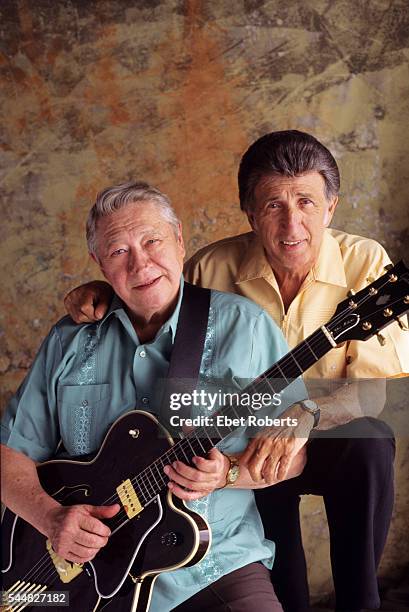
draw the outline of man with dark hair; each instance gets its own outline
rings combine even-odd
[[[376,572],[389,528],[393,502],[393,468],[394,444],[389,427],[366,414],[377,415],[382,410],[385,394],[382,378],[409,371],[408,345],[396,323],[385,331],[386,344],[381,348],[375,337],[365,343],[349,341],[330,352],[307,371],[306,380],[314,400],[295,405],[287,413],[310,431],[306,467],[299,477],[264,490],[258,494],[258,505],[267,535],[277,543],[277,555],[272,574],[274,586],[286,612],[303,612],[309,609],[309,595],[298,510],[300,495],[304,493],[323,495],[331,538],[331,558],[338,610],[357,610],[379,606]],[[240,206],[247,216],[253,231],[217,242],[202,249],[186,263],[185,277],[195,284],[240,294],[251,299],[263,307],[281,328],[290,346],[296,345],[328,320],[349,289],[357,291],[382,274],[390,260],[382,247],[374,241],[328,228],[338,203],[339,171],[330,151],[311,135],[292,130],[268,134],[257,140],[243,156],[239,171]],[[270,482],[274,474],[283,479],[293,457],[306,442],[287,428],[265,432],[250,442],[244,456],[253,477]],[[76,320],[101,316],[107,297],[101,299],[101,285],[91,285],[67,296],[66,305]],[[316,383],[327,380],[331,386]],[[365,384],[361,379],[375,379]]]

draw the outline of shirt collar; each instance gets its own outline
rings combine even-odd
[[[310,272],[310,274],[313,280],[344,287],[347,286],[344,267],[339,245],[337,241],[331,234],[330,229],[325,229],[317,262]],[[253,233],[249,247],[240,265],[237,276],[236,284],[247,281],[259,278],[264,278],[273,286],[278,290],[278,285],[275,276],[265,255],[263,246],[258,236]]]
[[[325,283],[343,287],[347,287],[347,284],[344,265],[338,241],[333,237],[330,229],[325,229],[318,259],[314,267],[312,268],[311,273],[314,280]]]
[[[105,323],[111,316],[115,316],[120,319],[125,326],[132,325],[126,311],[124,303],[118,295],[115,293],[107,312],[101,321],[98,327],[98,335],[100,330]],[[171,331],[172,341],[173,341],[175,337],[178,320],[183,296],[184,284],[183,276],[181,274],[178,300],[175,309],[170,317],[161,327],[156,334],[155,339],[164,333]]]

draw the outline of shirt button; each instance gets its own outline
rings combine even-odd
[[[142,398],[142,403],[146,405],[147,404],[149,403],[149,398],[145,397]]]
[[[84,407],[88,406],[88,402],[87,400],[83,400],[82,402],[82,406]]]
[[[141,350],[139,354],[139,355],[141,358],[145,358],[146,357],[146,353],[145,350]]]

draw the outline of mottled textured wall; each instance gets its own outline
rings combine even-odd
[[[101,187],[133,177],[146,178],[170,194],[184,223],[189,253],[205,243],[246,229],[247,223],[239,211],[235,175],[241,153],[256,136],[274,129],[297,128],[311,131],[331,148],[339,162],[343,178],[341,202],[333,225],[380,240],[395,258],[408,251],[409,113],[409,13],[407,0],[234,0],[139,0],[2,0],[0,7],[1,49],[1,191],[2,195],[1,262],[2,269],[0,363],[3,403],[25,374],[40,341],[54,320],[63,313],[61,300],[66,290],[96,274],[87,256],[83,234],[84,218],[95,194]],[[389,572],[393,549],[402,563],[403,538],[396,538],[385,563]],[[314,575],[314,585],[326,580],[327,570],[322,579]]]

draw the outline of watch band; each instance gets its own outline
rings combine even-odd
[[[318,426],[321,414],[320,409],[318,405],[315,401],[308,399],[298,402],[302,409],[307,412],[313,415],[314,420],[312,429],[316,428]]]

